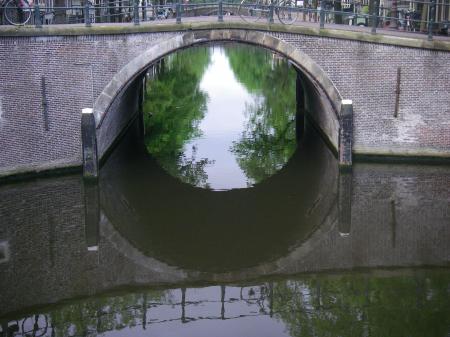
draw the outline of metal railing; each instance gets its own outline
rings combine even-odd
[[[376,34],[378,29],[386,29],[392,31],[400,31],[427,34],[430,41],[435,35],[448,35],[450,23],[450,0],[408,1],[401,1],[391,0],[391,6],[380,5],[380,1],[387,0],[371,0],[369,5],[362,5],[360,1],[350,0],[335,1],[329,0],[314,0],[308,4],[299,0],[294,2],[263,0],[226,1],[220,0],[206,2],[186,3],[180,2],[161,5],[141,0],[130,0],[130,1],[112,2],[100,5],[93,5],[87,0],[83,6],[57,7],[51,7],[41,6],[37,3],[29,8],[32,12],[31,18],[26,24],[39,28],[43,25],[60,24],[83,24],[88,27],[98,23],[118,23],[140,25],[138,24],[173,20],[177,23],[184,21],[207,21],[216,20],[220,22],[227,21],[256,21],[260,22],[304,25],[323,28],[327,27],[339,29],[366,31]],[[2,16],[2,24],[7,24],[0,12]],[[284,20],[288,15],[290,20]]]

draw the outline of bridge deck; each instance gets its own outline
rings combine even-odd
[[[217,22],[217,16],[202,16],[200,17],[183,17],[181,24],[177,24],[175,19],[170,19],[142,22],[138,26],[131,23],[97,23],[88,28],[83,24],[59,24],[47,25],[42,28],[36,28],[30,25],[21,27],[13,26],[0,26],[0,36],[82,35],[95,34],[113,34],[160,31],[181,31],[186,30],[231,28],[232,29],[250,29],[266,31],[287,32],[347,39],[386,44],[429,49],[450,50],[450,36],[438,35],[433,36],[433,41],[427,41],[427,34],[384,28],[377,28],[377,34],[371,34],[371,27],[354,26],[339,24],[326,24],[324,29],[319,29],[319,22],[303,21],[302,16],[292,25],[283,25],[277,22],[270,24],[261,19],[255,23],[247,23],[237,16],[224,16],[224,22]]]

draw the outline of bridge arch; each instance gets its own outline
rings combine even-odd
[[[308,90],[316,92],[321,98],[319,104],[313,104],[315,113],[311,116],[333,149],[340,154],[341,142],[341,122],[340,113],[343,100],[337,88],[326,73],[311,57],[284,41],[265,32],[234,29],[212,29],[186,32],[160,41],[133,59],[120,70],[106,86],[95,101],[93,108],[97,133],[97,143],[99,147],[99,156],[101,160],[122,130],[118,130],[117,135],[111,135],[108,126],[104,127],[104,121],[109,114],[112,106],[118,96],[139,76],[147,69],[150,64],[178,50],[201,44],[225,41],[231,41],[260,46],[269,49],[287,57],[299,71],[308,84]]]

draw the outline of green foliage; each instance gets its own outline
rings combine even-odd
[[[184,181],[194,185],[207,187],[206,181],[207,177],[204,171],[204,167],[212,162],[206,159],[196,160],[194,150],[192,158],[186,158],[183,153],[185,144],[192,139],[202,136],[198,126],[206,111],[207,94],[200,90],[199,85],[204,72],[210,61],[209,50],[193,48],[176,53],[166,59],[166,64],[162,65],[156,78],[149,82],[147,89],[144,106],[144,122],[146,130],[145,144],[149,152],[157,159],[161,166],[174,176],[178,176]]]
[[[170,292],[156,291],[149,291],[141,294],[137,294],[133,293],[120,296],[99,297],[66,303],[64,306],[56,310],[52,310],[45,314],[49,318],[52,325],[55,328],[53,332],[55,337],[63,337],[75,335],[80,336],[97,336],[108,331],[118,331],[128,327],[134,327],[142,324],[142,320],[146,306],[149,307],[148,303],[170,302]]]
[[[224,47],[235,76],[253,96],[253,103],[246,106],[245,113],[247,120],[244,131],[239,141],[234,142],[231,151],[236,155],[239,166],[249,179],[250,184],[259,182],[279,170],[288,160],[296,149],[295,126],[296,100],[295,96],[296,78],[295,72],[285,59],[275,56],[269,51],[254,47],[233,45]],[[160,73],[150,84],[147,91],[144,108],[147,133],[146,144],[148,150],[168,172],[186,182],[197,186],[208,187],[205,167],[214,162],[207,159],[196,159],[196,149],[193,149],[191,159],[184,155],[186,143],[202,135],[198,127],[206,112],[207,94],[200,90],[199,85],[204,72],[210,61],[209,49],[203,48],[186,50],[170,57]]]

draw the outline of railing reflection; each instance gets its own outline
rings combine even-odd
[[[273,316],[273,282],[258,285],[237,287],[229,287],[235,294],[239,293],[239,297],[226,297],[226,285],[216,287],[200,288],[200,292],[205,289],[213,290],[217,299],[197,299],[189,300],[189,293],[190,289],[183,287],[179,289],[165,291],[166,297],[161,300],[152,299],[147,292],[133,297],[136,303],[127,303],[122,307],[114,307],[114,298],[108,298],[106,304],[98,306],[86,305],[80,312],[79,321],[68,322],[60,320],[58,312],[34,314],[17,319],[1,322],[1,336],[6,337],[27,336],[39,337],[52,336],[79,336],[90,335],[94,332],[99,333],[131,327],[141,326],[145,330],[151,325],[175,322],[187,323],[204,320],[231,320],[240,318],[260,316]],[[171,317],[155,318],[161,307],[178,308],[178,317],[175,312]],[[233,314],[233,309],[227,316],[227,305],[233,305],[241,303],[248,308],[247,312]],[[196,315],[189,312],[190,308],[206,307],[210,310],[205,314]],[[218,315],[210,314],[215,308],[208,308],[211,304],[216,306]],[[177,292],[182,296],[178,302],[172,300]],[[117,303],[121,303],[124,299],[120,298]],[[122,319],[128,317],[127,323]],[[72,311],[69,304],[68,311]],[[191,290],[199,290],[195,288]]]
[[[406,331],[418,331],[410,336],[442,336],[447,332],[450,314],[450,303],[448,299],[448,285],[450,274],[443,270],[418,270],[406,272],[397,271],[348,275],[318,276],[308,276],[301,279],[278,281],[266,281],[251,285],[223,285],[199,288],[182,288],[166,290],[152,290],[141,293],[135,293],[78,300],[71,303],[62,303],[53,308],[42,310],[19,319],[3,320],[1,327],[3,337],[24,336],[90,336],[128,329],[146,330],[150,328],[167,324],[167,328],[173,327],[173,323],[187,324],[218,320],[225,321],[268,318],[282,323],[290,336],[320,336],[319,331],[328,336],[342,336],[350,330],[359,336],[371,329],[373,336],[383,336],[388,332],[399,336]]]

